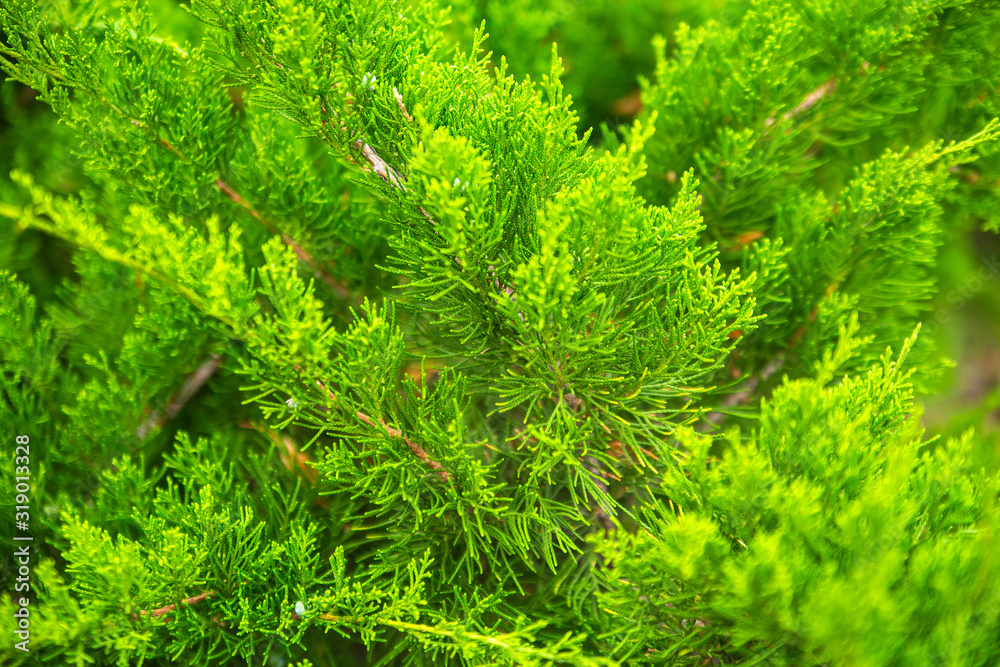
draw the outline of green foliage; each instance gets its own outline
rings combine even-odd
[[[557,41],[566,69],[565,84],[581,117],[581,130],[598,127],[605,122],[625,122],[639,110],[638,76],[651,74],[655,66],[655,54],[649,47],[653,36],[673,34],[682,22],[699,24],[715,15],[724,3],[714,0],[679,0],[667,3],[656,0],[634,0],[627,2],[612,0],[588,0],[584,2],[568,0],[460,0],[436,3],[451,10],[452,24],[447,32],[451,41],[461,45],[467,38],[465,33],[485,21],[491,34],[486,46],[493,51],[495,59],[504,58],[512,72],[519,77],[529,76],[536,80],[548,71],[548,45]]]
[[[431,0],[198,0],[183,6],[164,0],[8,1],[0,9],[0,229],[0,426],[5,444],[30,436],[30,652],[2,647],[3,664],[494,665],[995,665],[1000,631],[997,435],[981,425],[996,396],[957,418],[955,437],[926,437],[917,400],[949,363],[928,336],[916,336],[969,230],[996,228],[1000,6],[986,0],[787,2],[458,2],[451,11]],[[15,627],[20,600],[0,599],[4,627]],[[593,135],[588,128],[638,113],[633,122]]]
[[[599,595],[615,618],[622,649],[631,654],[644,647],[653,660],[667,664],[701,664],[710,656],[740,664],[764,658],[766,664],[850,664],[861,665],[994,664],[1000,657],[996,642],[998,595],[992,584],[1000,575],[994,501],[1000,488],[1000,476],[976,468],[970,455],[972,434],[939,445],[926,443],[907,415],[913,398],[900,362],[888,357],[865,375],[827,386],[840,360],[835,354],[814,379],[786,383],[762,407],[759,427],[748,440],[733,430],[724,455],[712,456],[712,439],[689,431],[679,436],[684,448],[658,481],[671,506],[649,505],[651,530],[595,545],[608,562],[608,591]]]
[[[802,2],[791,8],[784,2],[735,3],[727,24],[713,22],[678,31],[674,58],[664,56],[665,41],[659,40],[655,83],[643,82],[644,114],[655,123],[655,135],[646,145],[647,160],[655,166],[640,187],[652,203],[665,203],[680,190],[679,175],[692,167],[704,184],[706,235],[721,245],[727,266],[766,267],[766,277],[755,289],[759,307],[772,314],[746,343],[754,351],[743,361],[752,375],[779,355],[801,345],[812,349],[800,359],[784,357],[782,371],[797,376],[807,371],[817,351],[832,343],[837,327],[814,328],[807,324],[833,311],[860,310],[863,325],[872,329],[872,354],[905,336],[928,307],[939,239],[933,220],[946,212],[952,229],[973,216],[992,220],[997,216],[996,199],[986,206],[967,186],[956,196],[946,197],[954,182],[930,175],[926,170],[957,170],[982,154],[981,172],[994,188],[998,172],[993,124],[998,107],[996,71],[973,72],[998,56],[998,41],[984,38],[1000,29],[1000,7],[991,2],[852,2]],[[967,138],[979,132],[981,140],[937,154],[929,144],[935,139]],[[799,341],[799,329],[813,329],[820,340]],[[876,211],[885,222],[873,227],[867,219]],[[772,242],[758,249],[754,242],[762,236]]]

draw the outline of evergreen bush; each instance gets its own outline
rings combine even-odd
[[[1000,665],[1000,444],[987,415],[1000,404],[997,389],[928,433],[921,396],[945,390],[951,324],[934,309],[946,297],[954,309],[1000,285],[1000,3],[987,0],[5,0],[0,4],[0,424],[7,461],[3,494],[3,665]]]

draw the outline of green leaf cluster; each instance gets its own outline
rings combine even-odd
[[[0,7],[0,247],[0,438],[31,437],[31,652],[1,647],[4,664],[543,665],[994,665],[1000,658],[997,436],[983,428],[945,439],[925,435],[918,399],[948,361],[918,329],[929,313],[947,257],[970,230],[997,227],[1000,6],[988,0],[841,0],[649,3],[458,3],[451,13],[432,0],[197,0],[181,7],[165,0],[11,0]],[[631,123],[589,133],[633,84],[607,81],[612,62],[638,75],[643,108]],[[17,598],[0,599],[3,627],[14,626]]]

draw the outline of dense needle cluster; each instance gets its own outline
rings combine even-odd
[[[26,432],[33,445],[34,551],[30,653],[2,644],[3,664],[378,665],[993,665],[1000,662],[1000,464],[995,433],[927,438],[914,396],[937,379],[947,361],[922,329],[937,290],[940,258],[972,228],[1000,228],[1000,5],[986,0],[775,0],[659,3],[382,0],[71,0],[5,0],[0,14],[0,246],[0,430],[5,443]],[[590,122],[616,114],[618,124],[583,133],[577,110]],[[649,64],[633,93],[609,69],[633,76]],[[11,628],[16,602],[3,596],[0,617]]]

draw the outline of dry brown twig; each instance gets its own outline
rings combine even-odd
[[[235,189],[221,178],[217,178],[214,182],[215,187],[227,197],[243,209],[273,234],[281,236],[283,242],[293,249],[299,259],[308,266],[316,275],[333,289],[341,298],[350,299],[350,293],[346,286],[339,282],[321,268],[316,260],[306,251],[288,234],[280,231],[271,224],[240,195]],[[156,134],[154,130],[144,123],[136,119],[130,119],[131,123],[154,136],[157,142],[168,151],[183,161],[192,162],[188,156],[169,142]]]
[[[436,472],[441,479],[447,482],[451,480],[450,475],[439,462],[433,459],[421,446],[402,434],[400,430],[388,424],[381,417],[377,422],[366,414],[360,411],[355,411],[355,416],[363,423],[369,426],[376,427],[380,426],[390,437],[402,439],[414,455]],[[320,381],[316,379],[316,383],[332,402],[338,402],[336,396]]]
[[[152,429],[158,428],[177,415],[186,404],[211,377],[221,365],[222,357],[218,354],[213,354],[186,378],[180,389],[170,400],[162,415],[155,409],[137,430],[137,436],[143,440]]]
[[[137,614],[133,614],[133,620],[138,620],[139,616],[161,617],[173,611],[177,608],[177,604],[171,604],[150,611],[142,610]],[[203,601],[216,593],[210,591],[198,595],[181,600],[179,604],[192,605]]]
[[[396,87],[393,87],[393,91],[394,97],[398,105],[403,116],[408,122],[412,122],[413,119],[407,111],[407,110],[401,95]]]
[[[785,120],[790,120],[812,107],[836,89],[836,80],[830,79],[819,86],[803,99],[803,101],[790,111],[782,115]],[[771,126],[775,121],[774,117],[770,117],[765,120],[765,127]]]

